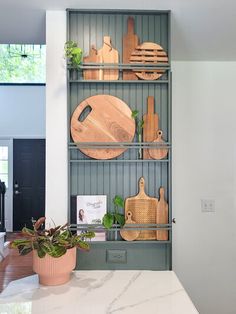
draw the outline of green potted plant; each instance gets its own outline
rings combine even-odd
[[[87,232],[80,235],[71,233],[68,224],[47,229],[42,229],[41,227],[45,222],[45,217],[40,217],[34,224],[32,229],[24,227],[22,231],[23,238],[14,240],[10,243],[10,247],[18,250],[20,255],[25,255],[33,251],[33,269],[39,276],[39,282],[44,285],[58,285],[66,283],[70,279],[70,275],[76,264],[76,247],[85,251],[89,250],[89,244],[84,240],[93,238],[95,236],[94,232]]]
[[[74,68],[78,68],[81,63],[83,54],[82,49],[78,47],[77,43],[73,41],[67,41],[64,46],[65,54],[66,59],[67,57],[68,63],[68,64],[72,66]]]
[[[114,212],[110,212],[105,214],[103,217],[102,223],[103,225],[106,229],[110,229],[111,228],[113,224],[118,224],[121,226],[123,226],[125,222],[125,218],[124,215],[119,213],[118,211],[119,207],[122,208],[124,208],[124,201],[122,197],[118,195],[116,195],[113,199],[114,208]]]
[[[83,52],[81,48],[79,48],[76,42],[72,41],[67,41],[64,46],[65,56],[68,62],[68,65],[72,67],[73,71],[72,73],[72,77],[73,79],[77,79],[77,71],[82,61]]]

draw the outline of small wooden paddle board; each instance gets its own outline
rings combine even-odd
[[[113,47],[112,48],[111,39],[109,36],[104,36],[104,41],[103,46],[102,48],[98,50],[98,54],[100,57],[103,63],[111,63],[115,64],[116,62],[118,65],[119,61],[119,55],[117,50]],[[119,78],[119,70],[117,69],[104,69],[103,72],[103,80],[118,80]]]
[[[157,133],[157,138],[152,142],[163,144],[163,148],[149,148],[148,150],[149,154],[152,159],[161,159],[165,158],[168,154],[168,150],[169,149],[165,148],[164,142],[165,143],[163,139],[162,138],[163,134],[162,130],[158,130]]]
[[[83,70],[83,78],[86,80],[102,80],[103,78],[103,74],[101,69],[85,69],[87,70]],[[94,45],[92,45],[90,51],[89,50],[89,55],[84,57],[83,60],[84,63],[102,63],[102,59],[100,55],[98,55],[97,51]]]
[[[137,239],[140,233],[140,230],[133,230],[132,231],[132,226],[127,227],[126,225],[129,224],[133,224],[135,228],[135,226],[136,222],[132,220],[132,213],[133,212],[129,211],[127,213],[127,219],[125,223],[124,227],[131,229],[131,230],[120,230],[120,234],[123,239],[127,241],[132,241]]]

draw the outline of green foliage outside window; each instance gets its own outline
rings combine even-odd
[[[45,83],[46,79],[46,45],[0,45],[0,83]]]

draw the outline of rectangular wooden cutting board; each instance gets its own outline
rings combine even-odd
[[[130,58],[131,54],[136,47],[139,43],[139,39],[137,35],[134,32],[134,19],[133,17],[129,17],[127,21],[127,35],[126,33],[123,37],[123,63],[126,64],[130,63]],[[131,70],[123,70],[123,80],[138,80],[138,78],[135,73]]]
[[[143,115],[143,119],[144,123],[143,128],[143,142],[153,142],[156,137],[156,133],[158,129],[158,115],[159,114],[155,113],[155,100],[153,96],[149,96],[147,100],[147,113]],[[149,154],[148,149],[143,149],[143,159],[152,159]]]
[[[149,197],[145,192],[145,181],[143,177],[141,177],[139,181],[139,191],[137,195],[132,197],[127,198],[125,202],[125,214],[126,216],[129,211],[132,213],[132,218],[135,223],[140,224],[156,224],[156,211],[158,200],[155,198]],[[156,231],[154,230],[141,230],[140,234],[136,240],[156,240]]]

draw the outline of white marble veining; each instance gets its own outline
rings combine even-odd
[[[162,314],[197,314],[198,312],[177,278],[174,272],[170,271],[77,271],[73,273],[71,281],[65,285],[53,287],[39,286],[37,275],[31,276],[12,282],[0,295],[0,314],[39,314],[43,313],[52,314],[65,314],[69,313],[82,314],[139,314],[143,313]]]

